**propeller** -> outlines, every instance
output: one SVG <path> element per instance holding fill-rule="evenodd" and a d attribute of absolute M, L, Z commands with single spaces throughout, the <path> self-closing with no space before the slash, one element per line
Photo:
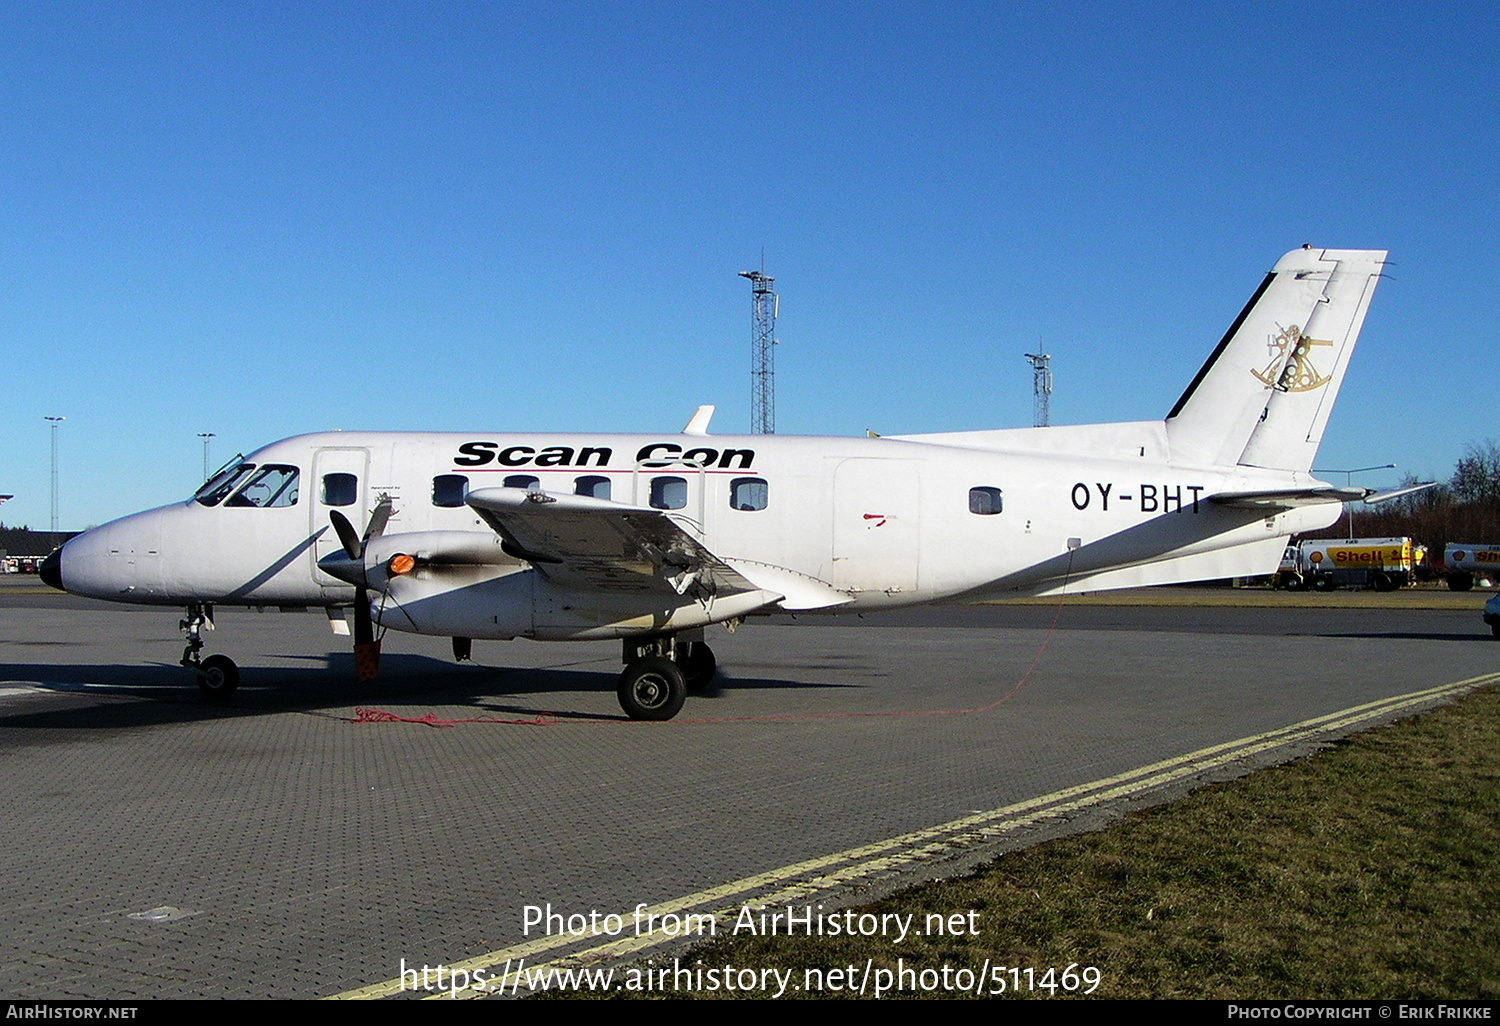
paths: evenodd
<path fill-rule="evenodd" d="M 354 654 L 357 675 L 362 682 L 372 681 L 378 676 L 380 644 L 375 638 L 370 607 L 368 580 L 365 569 L 364 556 L 370 541 L 381 536 L 393 512 L 393 504 L 388 494 L 381 493 L 362 538 L 343 512 L 330 509 L 330 520 L 347 560 L 339 559 L 336 554 L 319 562 L 326 572 L 356 585 L 354 611 Z"/>

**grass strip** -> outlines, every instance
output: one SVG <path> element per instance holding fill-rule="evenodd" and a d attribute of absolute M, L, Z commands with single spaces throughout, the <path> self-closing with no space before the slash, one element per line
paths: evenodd
<path fill-rule="evenodd" d="M 1136 812 L 1104 831 L 1059 839 L 1003 857 L 971 876 L 919 887 L 853 910 L 854 916 L 911 916 L 908 936 L 896 944 L 893 927 L 874 938 L 728 935 L 676 957 L 637 966 L 733 970 L 775 968 L 792 980 L 783 997 L 859 996 L 853 985 L 877 971 L 912 971 L 895 997 L 962 997 L 960 968 L 969 970 L 970 993 L 993 990 L 998 967 L 1010 996 L 1063 996 L 1062 969 L 1099 968 L 1098 997 L 1252 999 L 1495 998 L 1500 990 L 1500 693 L 1488 688 L 1449 706 L 1341 741 L 1314 756 L 1200 790 L 1167 806 Z M 647 994 L 616 988 L 613 996 L 770 997 L 771 988 L 733 992 L 691 986 Z M 962 927 L 924 936 L 927 917 L 958 915 Z M 1054 967 L 1053 987 L 1035 985 Z M 624 983 L 631 970 L 620 966 L 613 978 Z"/>

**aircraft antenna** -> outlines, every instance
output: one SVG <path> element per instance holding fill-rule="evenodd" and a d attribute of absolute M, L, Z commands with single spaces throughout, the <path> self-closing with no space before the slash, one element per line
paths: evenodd
<path fill-rule="evenodd" d="M 779 298 L 773 288 L 775 278 L 765 275 L 763 259 L 761 271 L 743 271 L 738 274 L 748 279 L 752 286 L 752 359 L 751 434 L 775 434 L 774 346 L 779 343 L 775 336 L 775 326 L 779 308 Z"/>
<path fill-rule="evenodd" d="M 1034 427 L 1045 427 L 1050 425 L 1050 396 L 1053 390 L 1053 377 L 1050 367 L 1050 354 L 1025 354 L 1034 371 Z"/>

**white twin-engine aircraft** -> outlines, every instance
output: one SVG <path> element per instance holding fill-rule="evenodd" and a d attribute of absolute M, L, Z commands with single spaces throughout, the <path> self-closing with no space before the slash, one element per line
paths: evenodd
<path fill-rule="evenodd" d="M 716 672 L 703 628 L 763 613 L 881 609 L 923 603 L 1119 588 L 1273 573 L 1289 536 L 1335 524 L 1343 502 L 1369 498 L 1368 490 L 1333 487 L 1309 473 L 1386 256 L 1385 252 L 1300 248 L 1278 261 L 1164 421 L 863 438 L 708 435 L 712 407 L 701 407 L 679 436 L 332 433 L 293 437 L 232 461 L 187 501 L 118 520 L 75 537 L 46 561 L 44 579 L 68 592 L 115 601 L 187 606 L 185 664 L 209 697 L 228 697 L 239 683 L 237 666 L 221 654 L 200 659 L 200 628 L 211 626 L 213 605 L 325 607 L 337 633 L 348 634 L 342 611 L 352 605 L 357 667 L 370 680 L 379 664 L 375 627 L 451 637 L 456 658 L 468 658 L 472 639 L 623 639 L 619 702 L 632 718 L 666 720 Z"/>

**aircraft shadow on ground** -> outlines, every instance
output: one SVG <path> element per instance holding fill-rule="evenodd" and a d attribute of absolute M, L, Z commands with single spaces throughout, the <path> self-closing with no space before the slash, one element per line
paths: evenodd
<path fill-rule="evenodd" d="M 115 665 L 0 664 L 0 681 L 31 682 L 55 692 L 46 709 L 27 710 L 24 703 L 0 718 L 0 729 L 115 729 L 291 712 L 332 715 L 345 719 L 349 707 L 417 704 L 467 708 L 481 714 L 589 719 L 625 719 L 623 712 L 580 708 L 572 696 L 616 692 L 617 674 L 575 669 L 493 667 L 481 664 L 459 665 L 425 656 L 389 655 L 382 659 L 381 677 L 370 684 L 357 681 L 350 653 L 327 656 L 286 656 L 317 664 L 305 667 L 242 667 L 240 689 L 229 702 L 208 701 L 199 692 L 186 670 L 173 664 Z M 722 672 L 712 685 L 692 695 L 690 701 L 713 700 L 732 690 L 762 690 L 848 688 L 860 685 L 749 677 L 735 678 Z"/>

